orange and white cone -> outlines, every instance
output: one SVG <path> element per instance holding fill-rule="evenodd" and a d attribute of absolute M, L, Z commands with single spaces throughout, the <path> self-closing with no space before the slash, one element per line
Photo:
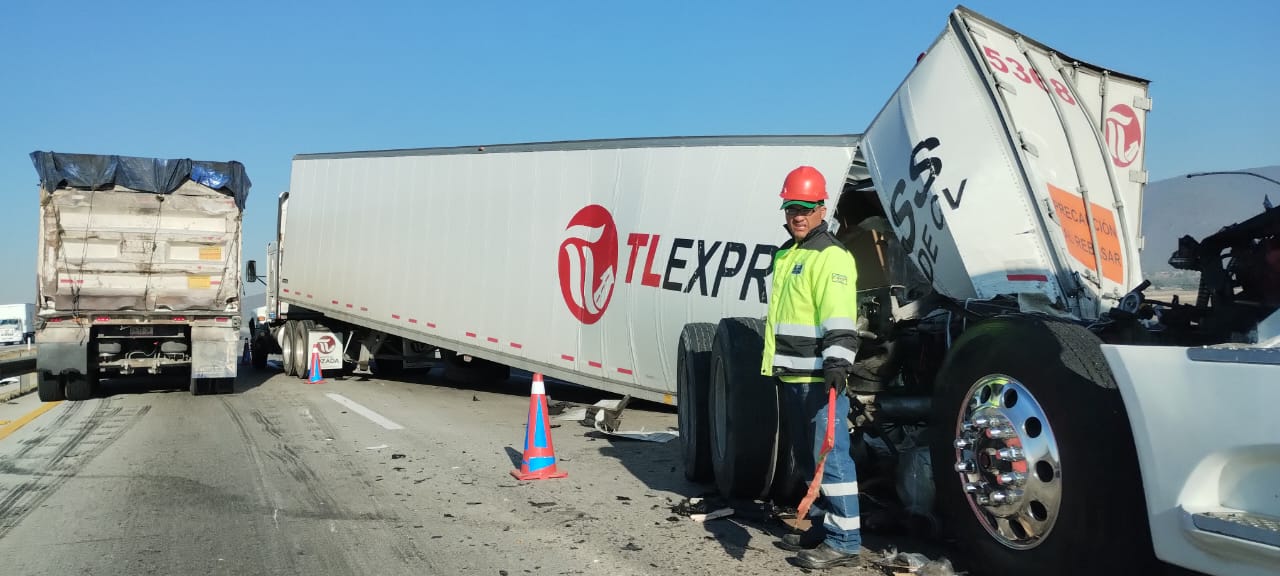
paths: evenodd
<path fill-rule="evenodd" d="M 319 351 L 312 351 L 308 379 L 308 384 L 318 384 L 323 382 L 321 363 Z"/>
<path fill-rule="evenodd" d="M 535 480 L 567 477 L 567 473 L 558 471 L 556 467 L 556 459 L 550 430 L 544 382 L 541 373 L 535 373 L 533 377 L 532 390 L 521 465 L 521 469 L 511 471 L 511 475 L 520 480 Z"/>

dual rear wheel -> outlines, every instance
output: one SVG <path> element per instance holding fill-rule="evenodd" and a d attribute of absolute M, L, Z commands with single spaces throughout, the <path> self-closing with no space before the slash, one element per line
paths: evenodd
<path fill-rule="evenodd" d="M 731 497 L 754 499 L 770 498 L 781 504 L 797 504 L 805 482 L 798 470 L 779 407 L 780 397 L 776 379 L 763 375 L 760 370 L 764 328 L 763 320 L 755 318 L 728 318 L 717 324 L 691 324 L 686 326 L 679 341 L 677 360 L 678 412 L 681 445 L 687 479 L 697 482 L 714 481 L 720 492 Z"/>

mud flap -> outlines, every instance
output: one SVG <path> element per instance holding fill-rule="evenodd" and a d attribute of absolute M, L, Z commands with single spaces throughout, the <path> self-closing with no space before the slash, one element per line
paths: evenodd
<path fill-rule="evenodd" d="M 84 375 L 87 371 L 87 357 L 90 332 L 88 326 L 69 322 L 67 325 L 47 325 L 39 332 L 37 352 L 37 371 L 43 375 L 48 375 L 54 378 L 65 372 L 75 372 Z"/>
<path fill-rule="evenodd" d="M 238 329 L 225 327 L 192 326 L 191 369 L 192 379 L 236 378 L 239 353 Z"/>

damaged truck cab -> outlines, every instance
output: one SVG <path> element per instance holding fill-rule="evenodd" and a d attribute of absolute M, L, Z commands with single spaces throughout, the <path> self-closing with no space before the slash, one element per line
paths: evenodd
<path fill-rule="evenodd" d="M 832 221 L 859 264 L 859 350 L 849 428 L 864 482 L 885 464 L 897 471 L 904 508 L 956 538 L 983 574 L 1078 574 L 1143 573 L 1154 559 L 1211 574 L 1274 574 L 1280 562 L 1280 433 L 1268 411 L 1280 404 L 1280 312 L 1234 271 L 1280 235 L 1280 210 L 1272 209 L 1201 241 L 1185 238 L 1181 246 L 1145 246 L 1171 255 L 1175 265 L 1201 272 L 1200 297 L 1192 304 L 1150 298 L 1139 262 L 1147 114 L 1151 107 L 1147 81 L 1076 60 L 960 6 L 862 136 L 848 168 L 821 165 L 829 182 L 842 183 Z M 678 345 L 682 444 L 688 478 L 710 481 L 732 496 L 794 502 L 807 481 L 795 469 L 772 381 L 749 374 L 759 360 L 760 318 L 740 317 L 687 325 Z M 1239 402 L 1208 401 L 1227 393 Z"/>

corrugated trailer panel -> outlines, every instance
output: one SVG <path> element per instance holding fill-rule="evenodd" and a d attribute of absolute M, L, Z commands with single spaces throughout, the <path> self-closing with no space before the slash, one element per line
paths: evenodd
<path fill-rule="evenodd" d="M 41 207 L 41 259 L 38 275 L 41 306 L 48 312 L 129 311 L 138 312 L 236 312 L 239 306 L 241 213 L 233 198 L 193 182 L 185 182 L 172 194 L 161 196 L 128 191 L 59 189 L 48 193 Z"/>
<path fill-rule="evenodd" d="M 322 312 L 336 312 L 398 327 L 444 348 L 455 342 L 489 351 L 492 359 L 525 368 L 548 367 L 567 372 L 581 383 L 611 389 L 626 388 L 638 396 L 661 400 L 675 392 L 675 345 L 684 324 L 697 321 L 714 322 L 725 316 L 763 316 L 772 249 L 786 239 L 778 193 L 783 176 L 798 164 L 813 164 L 825 174 L 835 195 L 852 162 L 856 137 L 812 137 L 802 140 L 759 138 L 719 139 L 675 145 L 604 143 L 588 148 L 496 148 L 483 152 L 436 151 L 300 156 L 294 162 L 282 266 L 282 298 Z"/>

